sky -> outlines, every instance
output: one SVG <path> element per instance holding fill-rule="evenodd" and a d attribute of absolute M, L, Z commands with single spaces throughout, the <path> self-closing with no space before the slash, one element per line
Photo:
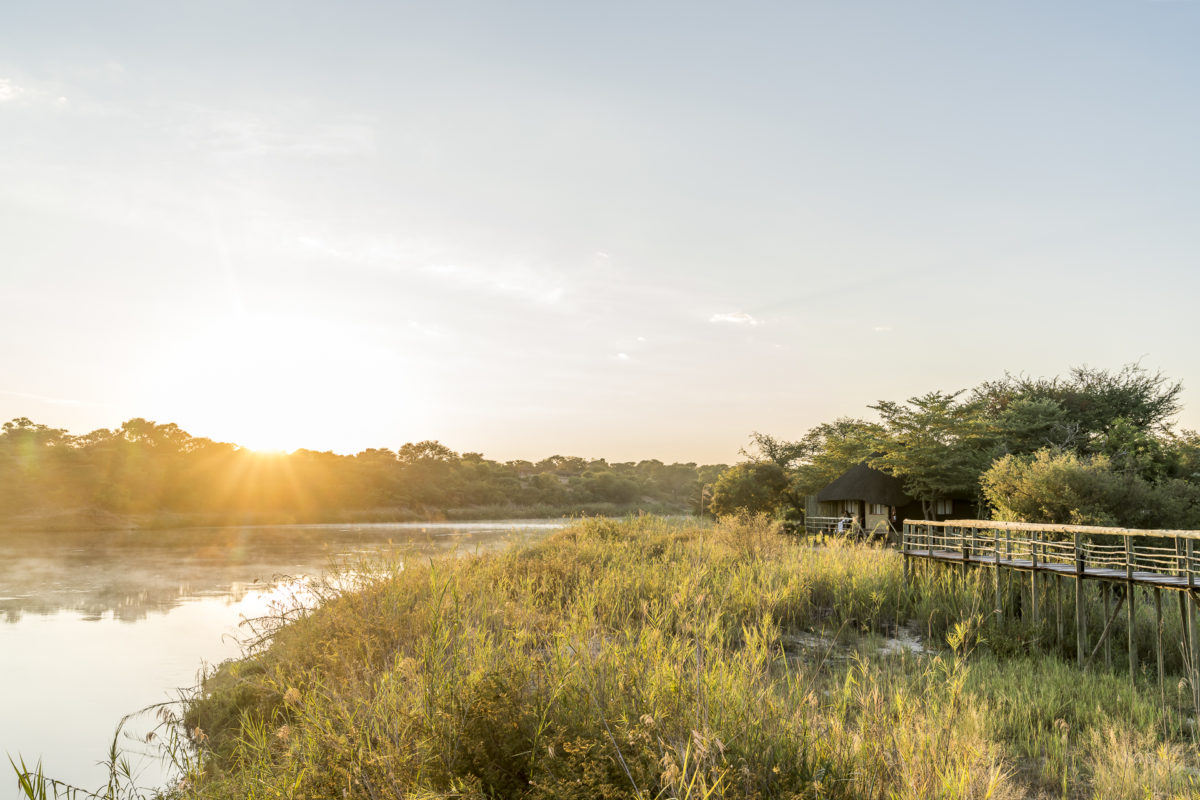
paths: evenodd
<path fill-rule="evenodd" d="M 82 433 L 137 417 L 177 423 L 192 434 L 262 449 L 356 451 L 428 439 L 500 460 L 563 454 L 624 460 L 733 462 L 753 430 L 791 439 L 836 416 L 869 416 L 868 403 L 972 386 L 1008 372 L 1050 377 L 1079 364 L 1112 369 L 1134 360 L 1184 383 L 1182 426 L 1200 428 L 1199 298 L 1200 294 L 1200 2 L 1180 1 L 596 3 L 160 2 L 44 2 L 10 6 L 0 31 L 0 413 Z"/>

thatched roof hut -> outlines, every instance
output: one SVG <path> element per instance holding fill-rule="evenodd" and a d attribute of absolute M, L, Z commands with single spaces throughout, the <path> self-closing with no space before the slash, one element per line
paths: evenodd
<path fill-rule="evenodd" d="M 902 482 L 897 478 L 869 466 L 865 461 L 850 469 L 818 492 L 816 497 L 819 502 L 847 501 L 851 500 L 894 507 L 902 507 L 912 502 L 912 498 L 904 492 Z"/>

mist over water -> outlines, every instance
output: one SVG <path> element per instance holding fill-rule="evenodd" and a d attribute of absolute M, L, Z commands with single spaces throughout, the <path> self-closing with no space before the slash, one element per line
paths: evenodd
<path fill-rule="evenodd" d="M 0 532 L 0 695 L 0 774 L 8 769 L 3 753 L 22 756 L 31 767 L 40 757 L 49 775 L 93 790 L 106 774 L 100 765 L 120 718 L 148 705 L 178 698 L 178 688 L 194 685 L 201 668 L 237 656 L 247 630 L 238 623 L 266 614 L 274 603 L 304 592 L 305 581 L 363 557 L 384 554 L 404 560 L 452 551 L 467 553 L 496 549 L 543 536 L 565 524 L 562 520 L 506 522 L 327 525 L 175 529 L 148 531 Z M 148 749 L 136 740 L 155 725 L 153 717 L 132 720 L 121 747 L 133 754 Z M 140 760 L 144 783 L 155 784 L 166 778 L 166 767 L 149 758 Z M 0 798 L 15 797 L 15 780 L 2 777 Z"/>

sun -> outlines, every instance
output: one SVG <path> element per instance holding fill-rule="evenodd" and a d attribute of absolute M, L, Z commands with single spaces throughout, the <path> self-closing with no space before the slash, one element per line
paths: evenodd
<path fill-rule="evenodd" d="M 261 452 L 289 452 L 302 448 L 355 452 L 369 446 L 397 446 L 396 442 L 380 442 L 373 438 L 401 423 L 411 423 L 417 414 L 402 355 L 388 350 L 360 326 L 334 323 L 305 315 L 242 315 L 210 321 L 171 346 L 170 368 L 156 375 L 151 390 L 159 416 L 178 422 L 193 434 L 227 441 Z"/>

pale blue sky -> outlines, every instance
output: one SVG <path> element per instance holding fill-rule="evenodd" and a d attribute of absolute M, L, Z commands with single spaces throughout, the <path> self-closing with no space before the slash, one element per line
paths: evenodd
<path fill-rule="evenodd" d="M 0 32 L 0 256 L 6 312 L 0 316 L 0 417 L 26 416 L 80 433 L 134 416 L 178 422 L 194 434 L 257 446 L 352 451 L 428 438 L 500 459 L 567 453 L 614 459 L 730 461 L 753 429 L 793 438 L 820 421 L 928 390 L 963 388 L 1010 370 L 1049 376 L 1081 363 L 1110 368 L 1137 359 L 1186 383 L 1184 425 L 1200 427 L 1200 365 L 1196 356 L 1200 199 L 1200 4 L 1132 1 L 1072 3 L 430 3 L 423 6 L 348 2 L 42 3 L 9 9 Z"/>

